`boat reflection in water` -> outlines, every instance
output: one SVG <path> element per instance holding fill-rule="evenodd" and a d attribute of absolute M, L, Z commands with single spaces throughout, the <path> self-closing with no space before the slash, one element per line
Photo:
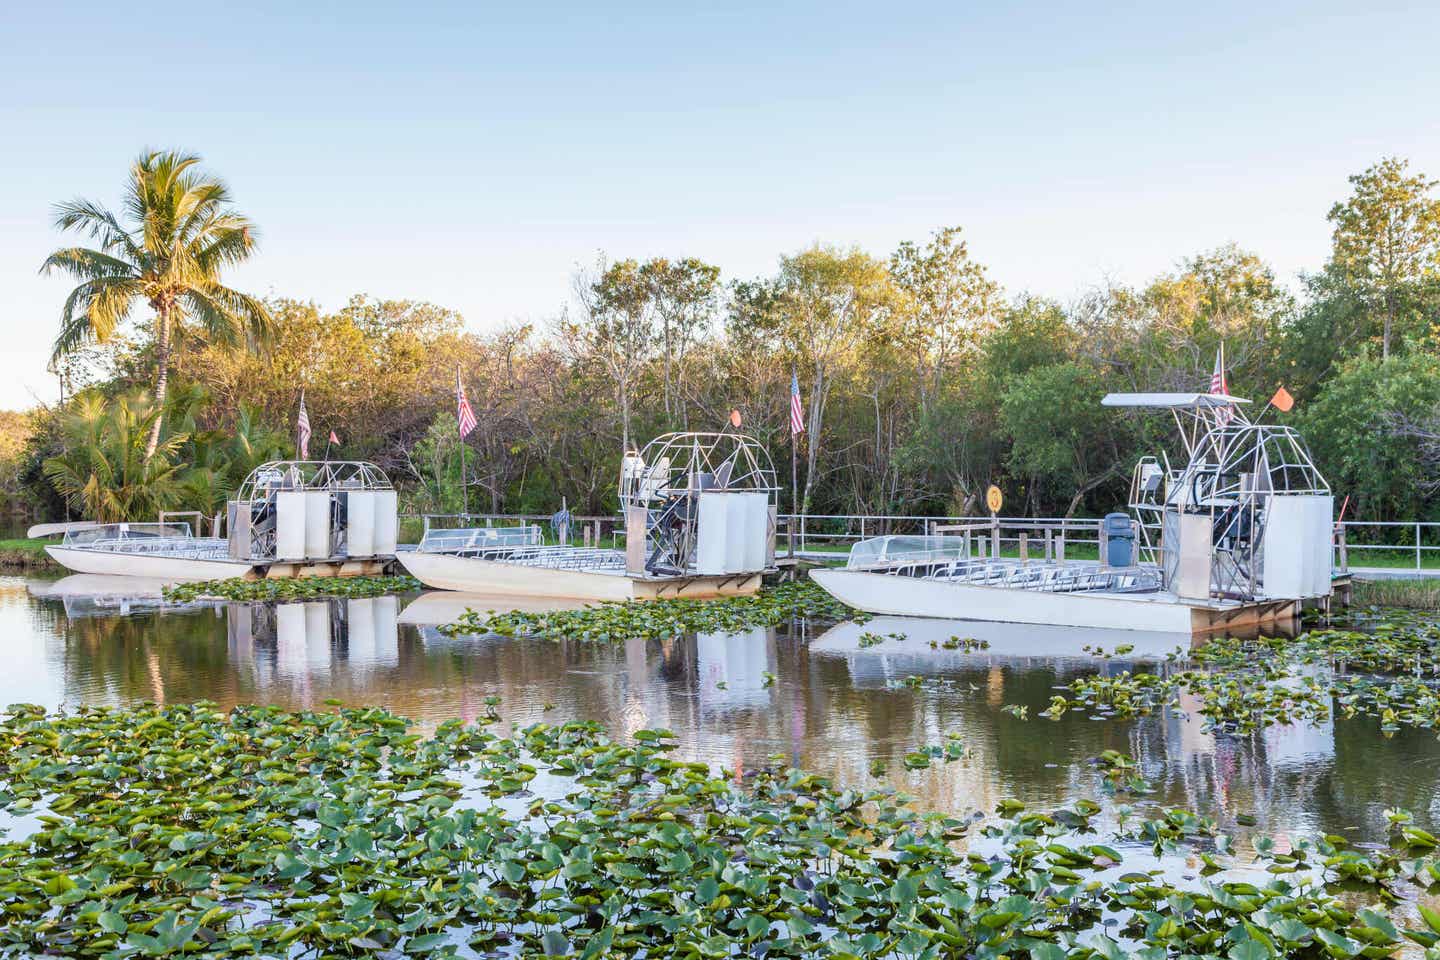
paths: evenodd
<path fill-rule="evenodd" d="M 333 599 L 296 603 L 228 604 L 226 623 L 228 650 L 236 663 L 253 663 L 257 671 L 265 670 L 275 679 L 287 676 L 307 676 L 321 670 L 379 671 L 394 667 L 400 660 L 397 623 L 399 600 L 395 595 L 361 599 Z"/>

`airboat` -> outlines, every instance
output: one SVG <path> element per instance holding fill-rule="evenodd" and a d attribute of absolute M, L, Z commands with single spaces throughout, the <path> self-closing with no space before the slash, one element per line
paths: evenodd
<path fill-rule="evenodd" d="M 1142 457 L 1133 470 L 1128 513 L 1111 513 L 1102 526 L 1099 561 L 1065 561 L 1063 531 L 1054 550 L 1049 530 L 1043 558 L 1002 556 L 998 525 L 992 521 L 959 525 L 925 537 L 881 536 L 856 543 L 844 568 L 812 570 L 811 578 L 847 605 L 876 614 L 1197 634 L 1291 623 L 1306 604 L 1325 604 L 1332 593 L 1333 496 L 1299 433 L 1291 427 L 1250 421 L 1240 406 L 1249 402 L 1223 393 L 1108 394 L 1101 403 L 1108 407 L 1168 411 L 1174 419 L 1187 462 L 1175 469 L 1166 455 Z"/>
<path fill-rule="evenodd" d="M 344 576 L 378 574 L 395 553 L 398 528 L 397 495 L 383 471 L 373 464 L 359 461 L 274 461 L 255 468 L 242 485 L 235 500 L 228 501 L 225 517 L 226 536 L 200 536 L 188 521 L 94 524 L 66 530 L 62 543 L 45 547 L 50 556 L 67 569 L 79 573 L 151 578 L 168 582 L 241 577 Z"/>
<path fill-rule="evenodd" d="M 702 598 L 752 594 L 758 590 L 764 573 L 774 567 L 777 494 L 775 470 L 767 452 L 756 440 L 738 433 L 675 432 L 656 437 L 643 450 L 626 452 L 621 461 L 618 493 L 623 515 L 624 548 L 549 543 L 540 525 L 476 526 L 454 525 L 452 518 L 426 517 L 424 534 L 416 549 L 398 554 L 399 562 L 427 587 L 489 596 L 555 598 L 588 601 L 619 601 L 679 597 Z"/>

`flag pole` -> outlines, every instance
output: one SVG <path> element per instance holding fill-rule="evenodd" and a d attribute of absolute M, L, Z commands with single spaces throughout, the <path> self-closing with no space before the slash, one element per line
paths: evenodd
<path fill-rule="evenodd" d="M 791 522 L 788 526 L 789 554 L 793 558 L 795 554 L 795 525 L 798 520 L 798 482 L 797 459 L 798 433 L 792 430 L 791 435 L 792 510 L 792 517 Z"/>
<path fill-rule="evenodd" d="M 468 517 L 468 493 L 465 437 L 458 413 L 458 404 L 462 389 L 460 367 L 457 363 L 457 389 L 456 393 L 457 405 L 457 436 L 460 447 L 461 470 L 460 479 L 462 490 L 462 516 Z"/>

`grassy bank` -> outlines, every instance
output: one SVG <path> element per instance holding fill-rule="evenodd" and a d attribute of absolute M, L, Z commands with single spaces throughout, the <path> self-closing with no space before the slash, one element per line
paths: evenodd
<path fill-rule="evenodd" d="M 1358 605 L 1382 605 L 1434 611 L 1440 610 L 1440 577 L 1435 578 L 1402 580 L 1356 580 L 1352 586 L 1351 603 Z"/>
<path fill-rule="evenodd" d="M 58 572 L 64 569 L 52 560 L 44 551 L 45 541 L 33 539 L 0 539 L 0 570 L 9 571 L 48 571 Z"/>

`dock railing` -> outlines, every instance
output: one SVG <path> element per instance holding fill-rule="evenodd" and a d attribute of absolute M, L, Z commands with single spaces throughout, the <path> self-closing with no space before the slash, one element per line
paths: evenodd
<path fill-rule="evenodd" d="M 957 534 L 973 541 L 976 552 L 983 537 L 987 556 L 1064 559 L 1068 550 L 1070 559 L 1099 559 L 1102 520 L 1089 518 L 1037 517 L 980 517 L 893 515 L 781 514 L 777 536 L 777 551 L 811 559 L 843 558 L 854 543 L 877 536 L 892 535 L 932 536 Z"/>
<path fill-rule="evenodd" d="M 1432 570 L 1440 577 L 1440 523 L 1411 521 L 1363 521 L 1347 520 L 1337 524 L 1335 543 L 1335 569 L 1346 572 L 1353 568 L 1388 569 L 1419 571 Z"/>
<path fill-rule="evenodd" d="M 881 535 L 940 535 L 948 528 L 970 527 L 972 537 L 978 538 L 977 525 L 988 533 L 987 555 L 996 555 L 998 525 L 998 555 L 1019 557 L 1024 549 L 1030 556 L 1057 559 L 1099 559 L 1102 521 L 1097 518 L 920 516 L 916 515 L 782 514 L 778 517 L 777 554 L 816 560 L 843 560 L 855 542 Z M 1336 525 L 1334 559 L 1335 569 L 1376 568 L 1417 571 L 1433 570 L 1440 578 L 1440 522 L 1344 520 Z M 624 519 L 618 515 L 577 515 L 572 518 L 569 540 L 574 545 L 620 547 L 624 541 Z M 540 524 L 550 542 L 556 540 L 549 514 L 465 514 L 456 525 L 497 526 L 530 523 Z M 402 525 L 415 543 L 423 533 L 423 519 L 417 515 L 403 515 Z"/>

